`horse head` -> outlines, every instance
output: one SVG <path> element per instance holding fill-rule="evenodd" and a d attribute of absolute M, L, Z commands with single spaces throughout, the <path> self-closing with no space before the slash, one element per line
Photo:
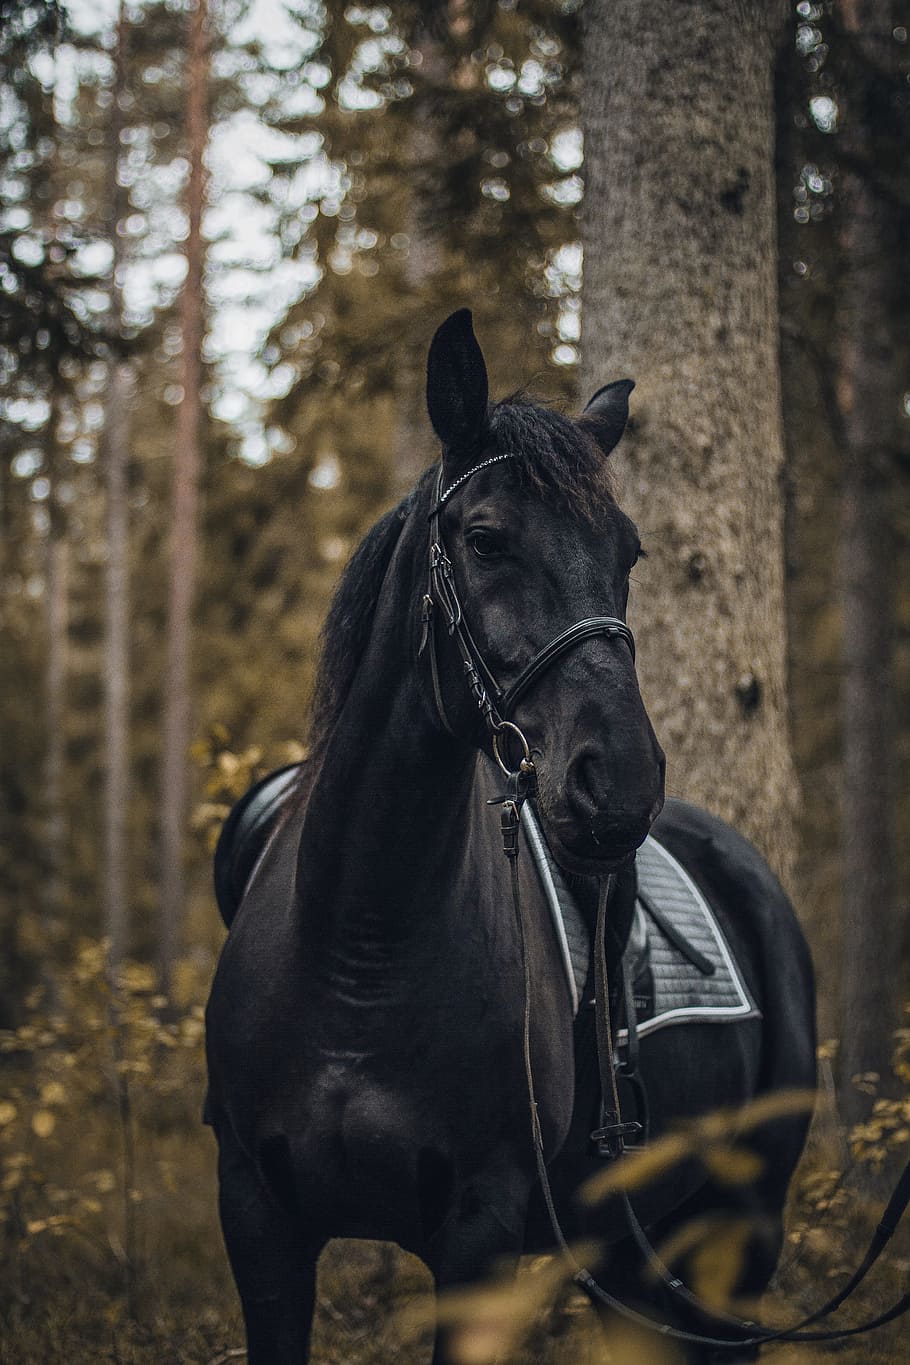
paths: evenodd
<path fill-rule="evenodd" d="M 570 870 L 598 874 L 624 862 L 645 838 L 662 805 L 665 762 L 638 689 L 631 633 L 624 624 L 631 570 L 642 551 L 637 529 L 613 496 L 607 458 L 626 428 L 630 380 L 602 387 L 576 421 L 520 397 L 490 406 L 485 362 L 466 309 L 450 317 L 435 335 L 428 359 L 427 401 L 430 418 L 443 450 L 430 521 L 430 610 L 444 614 L 449 636 L 438 628 L 431 653 L 436 708 L 445 727 L 486 749 L 497 719 L 513 721 L 528 742 L 538 776 L 540 812 L 555 857 Z"/>

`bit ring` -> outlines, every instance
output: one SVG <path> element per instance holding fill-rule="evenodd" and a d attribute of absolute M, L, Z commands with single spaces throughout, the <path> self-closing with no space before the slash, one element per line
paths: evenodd
<path fill-rule="evenodd" d="M 493 732 L 492 737 L 492 745 L 494 758 L 505 776 L 510 777 L 514 775 L 513 770 L 507 766 L 500 752 L 499 739 L 503 732 L 508 731 L 515 735 L 522 746 L 523 752 L 518 771 L 526 774 L 532 772 L 534 767 L 528 743 L 523 733 L 517 725 L 508 721 L 501 721 Z"/>

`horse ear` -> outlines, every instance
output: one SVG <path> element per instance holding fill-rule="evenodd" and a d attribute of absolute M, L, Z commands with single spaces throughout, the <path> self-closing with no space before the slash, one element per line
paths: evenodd
<path fill-rule="evenodd" d="M 609 455 L 618 443 L 626 427 L 629 413 L 629 395 L 635 386 L 634 381 L 626 379 L 613 382 L 604 386 L 596 392 L 577 421 L 578 425 L 591 434 L 600 446 L 605 455 Z"/>
<path fill-rule="evenodd" d="M 473 331 L 471 311 L 461 308 L 451 315 L 437 330 L 430 346 L 427 365 L 427 408 L 432 426 L 445 449 L 473 446 L 477 444 L 487 422 L 488 384 L 487 372 L 482 352 Z"/>

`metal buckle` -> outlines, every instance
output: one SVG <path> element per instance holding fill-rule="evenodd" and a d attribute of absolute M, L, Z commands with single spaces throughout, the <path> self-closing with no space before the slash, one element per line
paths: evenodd
<path fill-rule="evenodd" d="M 614 1158 L 621 1156 L 625 1149 L 625 1138 L 637 1138 L 643 1130 L 641 1124 L 636 1121 L 611 1123 L 596 1129 L 590 1135 L 591 1140 L 597 1144 L 599 1156 Z"/>

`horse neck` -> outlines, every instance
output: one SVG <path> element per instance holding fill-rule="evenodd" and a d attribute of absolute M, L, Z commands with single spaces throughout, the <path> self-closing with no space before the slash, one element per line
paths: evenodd
<path fill-rule="evenodd" d="M 419 599 L 406 567 L 407 546 L 393 558 L 383 589 L 367 649 L 325 749 L 309 800 L 298 851 L 297 904 L 307 926 L 307 940 L 340 935 L 377 943 L 384 938 L 391 945 L 414 932 L 427 933 L 427 921 L 437 922 L 444 912 L 447 888 L 467 868 L 467 849 L 484 840 L 482 825 L 478 836 L 472 793 L 478 754 L 469 745 L 443 733 L 428 703 L 414 662 L 413 621 Z"/>

